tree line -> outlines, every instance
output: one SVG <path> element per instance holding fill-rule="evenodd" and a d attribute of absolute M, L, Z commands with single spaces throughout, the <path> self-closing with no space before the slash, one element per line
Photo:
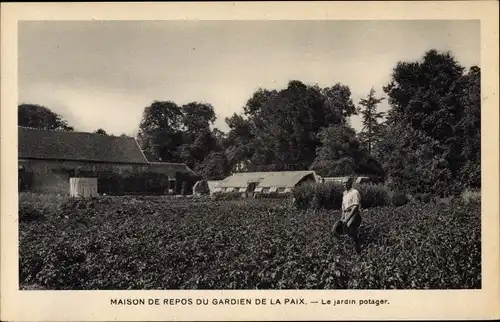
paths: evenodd
<path fill-rule="evenodd" d="M 155 101 L 144 109 L 137 137 L 139 144 L 150 161 L 177 162 L 185 163 L 206 179 L 220 179 L 233 172 L 246 171 L 314 170 L 322 176 L 369 175 L 384 177 L 389 185 L 409 193 L 426 192 L 441 194 L 453 194 L 467 187 L 481 187 L 480 167 L 481 152 L 480 143 L 480 68 L 474 65 L 467 70 L 450 54 L 429 50 L 417 61 L 399 61 L 393 69 L 390 82 L 382 88 L 387 97 L 379 97 L 373 87 L 356 105 L 352 100 L 350 87 L 339 82 L 328 87 L 306 84 L 298 80 L 290 80 L 286 87 L 281 90 L 258 88 L 246 102 L 241 112 L 224 119 L 230 130 L 225 132 L 213 127 L 216 117 L 213 105 L 203 102 L 194 102 L 179 106 L 174 101 Z M 49 129 L 74 130 L 61 117 L 44 106 L 21 104 L 18 115 L 19 125 Z M 352 115 L 359 115 L 362 121 L 362 128 L 357 134 L 348 121 Z M 379 112 L 379 104 L 387 98 L 390 107 L 387 113 Z M 108 135 L 103 129 L 97 129 L 96 133 Z"/>

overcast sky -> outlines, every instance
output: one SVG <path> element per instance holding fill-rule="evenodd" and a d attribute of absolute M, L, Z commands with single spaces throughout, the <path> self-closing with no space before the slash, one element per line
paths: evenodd
<path fill-rule="evenodd" d="M 103 127 L 108 133 L 136 135 L 143 109 L 155 100 L 171 100 L 180 105 L 193 101 L 207 102 L 214 106 L 218 119 L 215 125 L 226 132 L 224 118 L 242 110 L 243 105 L 257 88 L 279 89 L 285 87 L 289 80 L 294 79 L 324 87 L 339 82 L 350 86 L 355 104 L 374 87 L 378 95 L 383 95 L 382 87 L 389 82 L 392 70 L 399 60 L 418 60 L 430 48 L 451 52 L 463 66 L 480 65 L 480 21 L 203 21 L 199 22 L 147 21 L 67 22 L 19 22 L 19 103 L 31 103 L 44 105 L 60 115 L 79 131 L 92 131 Z M 351 124 L 359 131 L 360 118 L 354 117 Z M 381 109 L 386 110 L 388 105 L 382 104 Z"/>

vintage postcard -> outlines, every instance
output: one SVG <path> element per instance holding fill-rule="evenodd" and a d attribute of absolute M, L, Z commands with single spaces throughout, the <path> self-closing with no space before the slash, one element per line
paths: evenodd
<path fill-rule="evenodd" d="M 329 320 L 404 319 L 499 319 L 499 208 L 498 1 L 394 2 L 362 2 L 107 3 L 1 4 L 1 321 Z"/>

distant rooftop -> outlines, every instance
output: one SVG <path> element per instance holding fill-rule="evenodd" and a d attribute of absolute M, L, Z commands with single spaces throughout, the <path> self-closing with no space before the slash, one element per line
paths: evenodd
<path fill-rule="evenodd" d="M 264 187 L 280 186 L 281 187 L 293 187 L 296 185 L 306 177 L 310 175 L 315 175 L 315 171 L 277 171 L 273 172 L 254 172 L 236 173 L 219 182 L 218 187 L 246 187 L 251 182 L 259 182 L 259 186 Z"/>
<path fill-rule="evenodd" d="M 49 130 L 44 130 L 18 126 L 18 158 L 31 159 L 64 160 L 116 163 L 144 164 L 148 162 L 135 138 L 110 136 L 95 133 Z"/>

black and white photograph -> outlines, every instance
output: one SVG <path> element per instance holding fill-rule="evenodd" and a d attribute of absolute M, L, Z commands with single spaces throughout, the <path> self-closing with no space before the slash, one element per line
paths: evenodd
<path fill-rule="evenodd" d="M 72 290 L 133 289 L 481 289 L 481 162 L 480 37 L 479 21 L 288 21 L 132 22 L 128 21 L 54 22 L 20 22 L 19 27 L 19 104 L 18 108 L 19 184 L 19 288 Z"/>
<path fill-rule="evenodd" d="M 485 288 L 482 191 L 482 120 L 485 116 L 482 95 L 483 74 L 480 19 L 294 20 L 60 20 L 17 21 L 17 194 L 18 290 L 22 292 L 41 291 L 153 291 L 231 290 L 250 291 L 303 290 L 479 290 Z M 308 310 L 325 303 L 323 296 L 314 301 L 297 297 L 287 304 L 306 305 Z M 126 295 L 111 298 L 110 306 L 145 304 Z M 220 296 L 199 304 L 218 306 L 243 303 Z M 338 294 L 331 297 L 337 307 L 356 303 Z M 383 296 L 366 302 L 374 307 L 389 305 Z M 184 295 L 185 305 L 196 305 Z"/>

